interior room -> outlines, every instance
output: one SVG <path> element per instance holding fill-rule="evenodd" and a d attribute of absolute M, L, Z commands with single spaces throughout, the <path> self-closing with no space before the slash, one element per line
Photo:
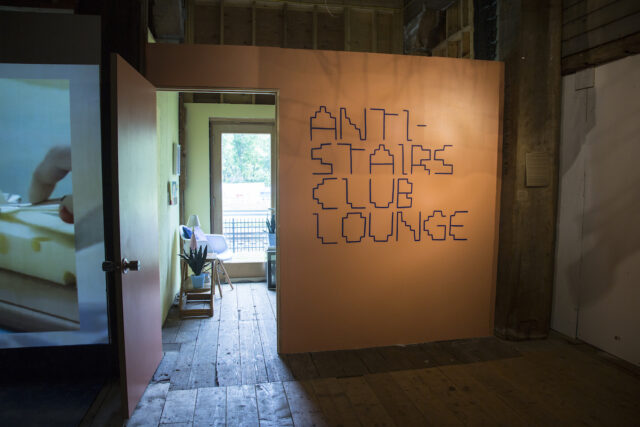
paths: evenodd
<path fill-rule="evenodd" d="M 640 88 L 640 4 L 632 0 L 113 0 L 0 1 L 0 190 L 0 365 L 7 369 L 0 381 L 0 425 L 162 426 L 267 425 L 638 425 L 640 386 L 640 245 L 638 183 Z"/>

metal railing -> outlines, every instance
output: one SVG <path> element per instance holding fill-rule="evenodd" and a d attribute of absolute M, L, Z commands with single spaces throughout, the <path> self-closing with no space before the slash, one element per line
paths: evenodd
<path fill-rule="evenodd" d="M 245 252 L 264 252 L 268 247 L 268 235 L 265 222 L 270 215 L 268 211 L 226 211 L 223 215 L 223 234 L 227 237 L 230 247 L 234 253 Z"/>

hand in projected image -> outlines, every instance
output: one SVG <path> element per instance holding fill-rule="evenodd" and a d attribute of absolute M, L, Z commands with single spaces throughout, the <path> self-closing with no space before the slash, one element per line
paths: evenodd
<path fill-rule="evenodd" d="M 55 146 L 50 149 L 42 161 L 36 168 L 33 173 L 29 191 L 29 202 L 36 203 L 44 201 L 48 199 L 55 188 L 56 184 L 66 176 L 71 170 L 71 146 Z M 73 202 L 72 195 L 67 195 L 62 200 L 59 207 L 59 215 L 62 220 L 67 223 L 74 223 L 73 208 Z"/>

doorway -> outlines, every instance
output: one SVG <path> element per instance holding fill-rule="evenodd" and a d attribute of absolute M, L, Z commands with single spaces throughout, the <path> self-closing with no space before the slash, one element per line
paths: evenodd
<path fill-rule="evenodd" d="M 245 274 L 256 274 L 261 275 L 260 270 L 265 260 L 265 252 L 270 247 L 267 222 L 275 219 L 276 195 L 275 188 L 276 174 L 275 143 L 275 126 L 273 121 L 231 121 L 212 118 L 210 122 L 210 133 L 211 173 L 210 177 L 211 222 L 210 226 L 214 233 L 225 235 L 232 251 L 234 260 L 245 264 Z"/>

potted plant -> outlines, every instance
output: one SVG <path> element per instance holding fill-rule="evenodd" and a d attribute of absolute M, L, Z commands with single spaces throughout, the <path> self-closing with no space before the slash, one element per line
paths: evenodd
<path fill-rule="evenodd" d="M 266 220 L 266 223 L 269 241 L 269 247 L 275 247 L 276 245 L 276 222 L 275 215 L 276 214 L 272 213 L 271 218 Z"/>
<path fill-rule="evenodd" d="M 207 245 L 202 245 L 196 251 L 192 248 L 189 249 L 189 255 L 185 251 L 179 256 L 187 262 L 193 273 L 191 276 L 191 281 L 194 289 L 199 289 L 204 287 L 205 279 L 208 275 L 208 273 L 203 273 L 202 271 L 206 262 L 207 254 Z"/>

